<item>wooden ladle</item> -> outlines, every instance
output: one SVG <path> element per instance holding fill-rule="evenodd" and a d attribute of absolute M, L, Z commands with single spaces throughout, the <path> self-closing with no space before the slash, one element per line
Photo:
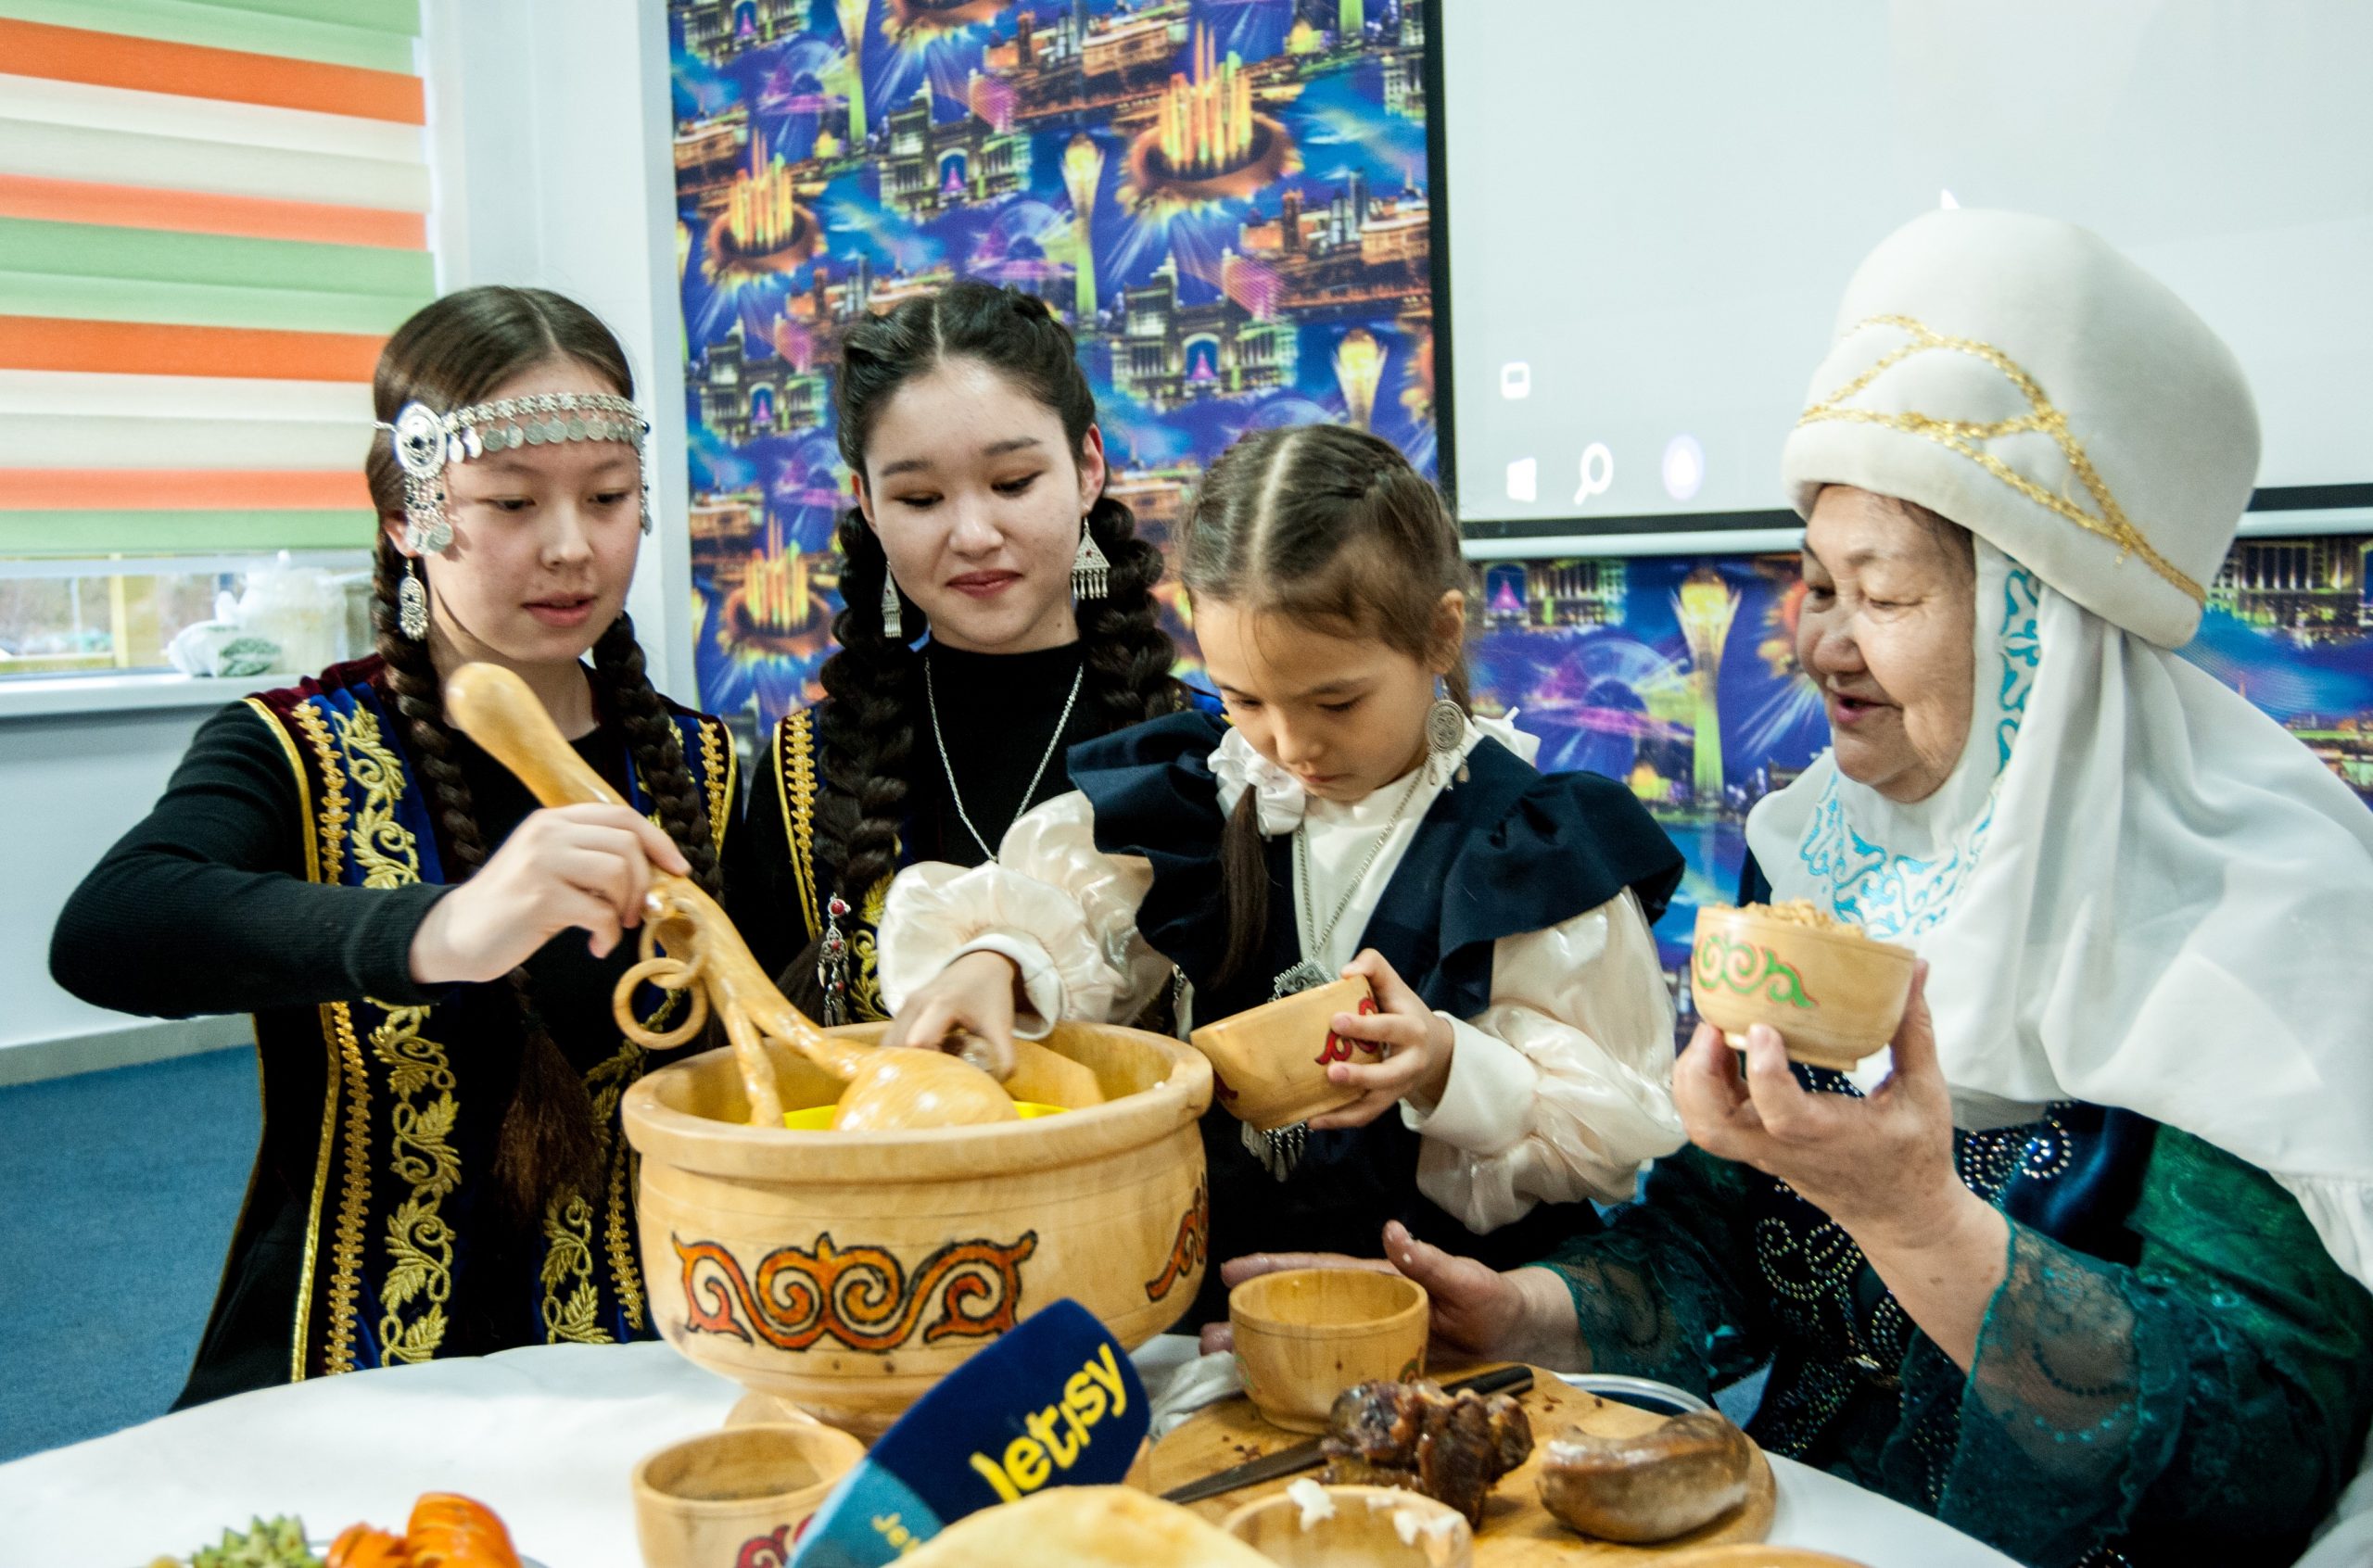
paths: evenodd
<path fill-rule="evenodd" d="M 835 1130 L 879 1131 L 983 1124 L 1019 1119 L 1012 1099 L 997 1081 L 967 1061 L 934 1050 L 866 1045 L 824 1034 L 781 995 L 750 953 L 725 912 L 693 882 L 680 876 L 655 872 L 646 898 L 639 962 L 621 978 L 614 996 L 614 1013 L 624 1033 L 647 1046 L 665 1050 L 692 1039 L 713 1008 L 723 1022 L 736 1056 L 754 1125 L 780 1128 L 783 1109 L 775 1073 L 760 1041 L 769 1038 L 799 1053 L 846 1085 L 834 1112 Z M 545 709 L 516 674 L 500 665 L 471 663 L 445 682 L 445 707 L 451 722 L 521 779 L 543 804 L 625 803 L 565 740 Z M 632 993 L 641 983 L 691 993 L 688 1018 L 665 1033 L 646 1029 L 631 1012 Z"/>

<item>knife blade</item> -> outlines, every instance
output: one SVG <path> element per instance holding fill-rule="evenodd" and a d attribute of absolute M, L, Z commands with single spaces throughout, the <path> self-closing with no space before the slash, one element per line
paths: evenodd
<path fill-rule="evenodd" d="M 1181 1486 L 1161 1495 L 1164 1500 L 1183 1505 L 1313 1468 L 1323 1462 L 1322 1438 L 1313 1437 Z M 1518 1363 L 1441 1385 L 1446 1393 L 1472 1392 L 1481 1396 L 1502 1393 L 1519 1395 L 1532 1387 L 1533 1377 L 1530 1368 Z"/>

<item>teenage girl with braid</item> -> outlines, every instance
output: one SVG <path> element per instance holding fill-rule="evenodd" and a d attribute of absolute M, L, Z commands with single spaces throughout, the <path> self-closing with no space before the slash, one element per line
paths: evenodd
<path fill-rule="evenodd" d="M 648 1064 L 611 1018 L 613 985 L 632 957 L 641 897 L 655 869 L 691 875 L 715 894 L 734 795 L 731 750 L 721 725 L 671 705 L 654 690 L 623 604 L 647 517 L 641 457 L 645 430 L 620 347 L 589 311 L 543 290 L 481 287 L 442 298 L 403 323 L 382 352 L 374 391 L 381 423 L 364 465 L 377 512 L 375 654 L 228 708 L 204 725 L 160 801 L 89 876 L 60 917 L 51 963 L 60 984 L 95 1005 L 161 1017 L 253 1012 L 265 1108 L 262 1147 L 182 1404 L 327 1372 L 560 1340 L 616 1341 L 651 1334 L 635 1258 L 629 1153 L 616 1125 L 619 1094 Z M 442 682 L 472 660 L 503 664 L 523 677 L 580 754 L 632 803 L 540 810 L 518 781 L 445 722 Z"/>
<path fill-rule="evenodd" d="M 1457 528 L 1440 497 L 1389 443 L 1356 430 L 1324 425 L 1259 431 L 1239 440 L 1208 470 L 1181 531 L 1178 557 L 1204 660 L 1233 725 L 1203 713 L 1174 714 L 1077 748 L 1069 758 L 1072 792 L 1034 810 L 1007 835 L 996 862 L 969 870 L 921 865 L 898 877 L 880 935 L 894 1042 L 930 1045 L 967 1033 L 996 1049 L 1060 1018 L 1120 1022 L 1181 973 L 1191 1027 L 1346 974 L 1367 978 L 1379 1011 L 1334 1016 L 1334 1032 L 1385 1047 L 1381 1063 L 1333 1062 L 1327 1075 L 1360 1097 L 1309 1124 L 1260 1134 L 1225 1112 L 1225 1088 L 1203 1121 L 1213 1261 L 1253 1253 L 1326 1251 L 1373 1256 L 1386 1221 L 1478 1256 L 1523 1259 L 1577 1222 L 1555 1205 L 1628 1198 L 1640 1165 L 1682 1142 L 1671 1099 L 1672 1016 L 1649 926 L 1680 878 L 1681 857 L 1626 788 L 1594 775 L 1537 773 L 1531 737 L 1467 711 L 1463 655 L 1466 575 Z M 1212 1268 L 1195 1314 L 1225 1317 L 1222 1272 Z"/>
<path fill-rule="evenodd" d="M 964 281 L 857 324 L 844 340 L 837 437 L 858 496 L 839 527 L 844 609 L 833 626 L 838 647 L 820 671 L 826 700 L 780 722 L 750 803 L 750 879 L 734 913 L 755 953 L 803 1006 L 835 1022 L 882 1018 L 872 929 L 892 875 L 918 860 L 979 865 L 1027 808 L 1071 788 L 1062 755 L 1072 745 L 1190 705 L 1190 695 L 1170 674 L 1177 655 L 1151 597 L 1163 563 L 1123 503 L 1104 493 L 1107 467 L 1092 397 L 1069 333 L 1035 297 Z"/>

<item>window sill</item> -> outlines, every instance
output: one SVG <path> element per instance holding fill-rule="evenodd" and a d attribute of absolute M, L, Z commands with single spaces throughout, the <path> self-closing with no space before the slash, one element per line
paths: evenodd
<path fill-rule="evenodd" d="M 281 674 L 236 677 L 195 677 L 175 673 L 146 672 L 0 678 L 0 722 L 19 719 L 66 717 L 99 714 L 217 707 L 257 692 L 292 684 L 297 677 Z"/>

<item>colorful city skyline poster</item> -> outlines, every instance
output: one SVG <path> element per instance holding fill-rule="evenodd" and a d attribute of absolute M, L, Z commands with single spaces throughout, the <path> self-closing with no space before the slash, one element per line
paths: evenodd
<path fill-rule="evenodd" d="M 848 324 L 960 276 L 1008 284 L 1041 297 L 1075 333 L 1116 474 L 1112 487 L 1161 545 L 1201 467 L 1248 428 L 1323 421 L 1366 424 L 1436 474 L 1425 10 L 1415 0 L 670 0 L 679 264 L 685 333 L 697 664 L 702 706 L 760 727 L 812 696 L 838 604 L 833 528 L 850 491 L 835 446 L 833 380 Z"/>
<path fill-rule="evenodd" d="M 1543 769 L 1589 769 L 1628 782 L 1685 854 L 1688 871 L 1656 933 L 1668 970 L 1679 973 L 1698 905 L 1732 901 L 1745 856 L 1745 815 L 1763 794 L 1790 781 L 1829 744 L 1819 696 L 1797 664 L 1793 643 L 1803 589 L 1796 554 L 1787 553 L 1508 561 L 1478 563 L 1481 600 L 1469 654 L 1478 704 L 1541 738 Z M 2212 585 L 2202 629 L 2183 654 L 2260 706 L 2373 806 L 2373 536 L 2327 536 L 2240 540 Z"/>

